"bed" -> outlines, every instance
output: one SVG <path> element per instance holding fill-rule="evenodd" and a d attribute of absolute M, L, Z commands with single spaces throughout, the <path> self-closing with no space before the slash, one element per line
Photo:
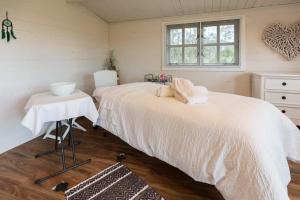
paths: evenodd
<path fill-rule="evenodd" d="M 181 170 L 197 181 L 215 185 L 226 200 L 282 200 L 289 199 L 288 195 L 287 186 L 291 179 L 287 159 L 300 162 L 300 133 L 296 126 L 274 106 L 264 101 L 258 99 L 225 93 L 209 92 L 208 101 L 203 104 L 190 105 L 184 104 L 171 97 L 161 98 L 155 96 L 155 92 L 160 85 L 153 83 L 133 83 L 110 87 L 102 87 L 95 90 L 94 95 L 99 102 L 99 118 L 97 124 L 128 143 L 133 147 L 151 156 L 156 157 Z"/>

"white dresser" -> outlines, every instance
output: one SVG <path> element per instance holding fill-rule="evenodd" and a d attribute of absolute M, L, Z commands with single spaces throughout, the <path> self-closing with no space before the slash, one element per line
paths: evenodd
<path fill-rule="evenodd" d="M 252 96 L 258 98 L 262 99 L 269 102 L 273 104 L 291 119 L 296 125 L 300 126 L 300 73 L 254 73 L 252 77 Z"/>

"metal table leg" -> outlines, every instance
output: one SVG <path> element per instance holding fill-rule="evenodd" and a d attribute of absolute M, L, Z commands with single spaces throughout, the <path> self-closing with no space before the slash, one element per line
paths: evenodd
<path fill-rule="evenodd" d="M 40 184 L 44 182 L 49 179 L 64 173 L 68 172 L 68 171 L 76 168 L 83 165 L 88 163 L 91 162 L 91 159 L 90 159 L 74 164 L 70 166 L 65 168 L 65 169 L 58 171 L 50 175 L 43 178 L 37 179 L 35 182 L 35 184 Z"/>
<path fill-rule="evenodd" d="M 64 173 L 72 169 L 74 169 L 78 167 L 88 163 L 91 162 L 91 159 L 88 159 L 77 163 L 75 149 L 75 145 L 73 136 L 72 125 L 72 119 L 69 119 L 70 127 L 70 129 L 68 133 L 68 143 L 72 144 L 71 145 L 72 151 L 73 164 L 70 166 L 66 167 L 65 158 L 65 154 L 64 141 L 62 138 L 61 147 L 61 154 L 62 170 L 56 172 L 50 175 L 43 178 L 37 179 L 35 182 L 35 184 L 40 184 L 51 178 Z M 51 151 L 41 153 L 36 155 L 36 158 L 41 156 L 50 154 L 50 152 L 52 153 L 57 151 L 58 129 L 60 130 L 61 139 L 63 134 L 61 122 L 60 120 L 56 125 L 56 132 L 55 149 Z"/>
<path fill-rule="evenodd" d="M 75 165 L 76 161 L 75 147 L 73 135 L 72 129 L 71 127 L 69 134 L 69 143 L 71 143 L 72 147 L 71 145 L 72 149 L 72 154 L 73 162 Z M 72 119 L 70 119 L 69 122 L 70 126 L 72 126 Z"/>
<path fill-rule="evenodd" d="M 58 130 L 59 122 L 56 122 L 56 126 L 55 135 L 55 149 L 56 151 L 58 147 L 57 143 L 58 145 Z"/>
<path fill-rule="evenodd" d="M 63 166 L 63 170 L 65 170 L 66 166 L 65 165 L 65 159 L 64 144 L 63 134 L 61 122 L 60 120 L 59 125 L 61 136 L 61 161 Z"/>
<path fill-rule="evenodd" d="M 50 150 L 39 153 L 36 154 L 35 157 L 36 158 L 51 154 L 56 152 L 58 147 L 58 134 L 59 126 L 60 122 L 58 120 L 56 123 L 56 128 L 55 133 L 56 131 L 55 136 L 55 145 L 53 150 Z"/>

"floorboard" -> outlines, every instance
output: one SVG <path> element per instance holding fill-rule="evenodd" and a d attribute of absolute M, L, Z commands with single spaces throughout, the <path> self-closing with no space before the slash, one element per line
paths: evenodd
<path fill-rule="evenodd" d="M 100 128 L 96 130 L 92 128 L 91 124 L 81 118 L 80 122 L 89 130 L 85 133 L 75 130 L 75 137 L 82 142 L 77 149 L 77 155 L 79 160 L 83 160 L 89 158 L 93 159 L 91 163 L 78 168 L 67 173 L 51 179 L 40 185 L 35 185 L 34 180 L 47 175 L 60 169 L 60 162 L 58 156 L 54 154 L 35 159 L 33 154 L 53 148 L 53 140 L 44 140 L 40 137 L 4 153 L 0 155 L 0 199 L 4 199 L 8 200 L 13 199 L 65 199 L 64 193 L 60 192 L 55 192 L 51 190 L 53 186 L 62 181 L 66 181 L 72 186 L 77 184 L 116 162 L 116 156 L 121 152 L 126 153 L 127 157 L 125 164 L 134 172 L 145 180 L 168 200 L 206 200 L 210 199 L 217 200 L 222 200 L 222 197 L 215 187 L 207 184 L 197 182 L 179 170 L 155 158 L 150 157 L 139 151 L 134 149 L 114 135 L 108 133 L 106 138 L 103 136 L 104 130 Z M 292 180 L 288 187 L 291 200 L 300 200 L 300 165 L 289 162 L 292 173 Z M 71 161 L 70 148 L 67 151 L 67 162 Z"/>

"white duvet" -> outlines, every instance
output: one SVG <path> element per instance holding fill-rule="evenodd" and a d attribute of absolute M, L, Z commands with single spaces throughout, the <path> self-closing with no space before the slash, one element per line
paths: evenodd
<path fill-rule="evenodd" d="M 154 156 L 180 169 L 197 181 L 215 185 L 226 200 L 283 200 L 288 199 L 287 186 L 290 180 L 290 175 L 287 158 L 296 161 L 300 161 L 300 133 L 296 126 L 274 106 L 266 102 L 257 99 L 224 93 L 209 92 L 208 100 L 205 104 L 191 105 L 184 104 L 171 97 L 163 98 L 156 97 L 155 93 L 159 85 L 152 83 L 135 83 L 95 90 L 94 95 L 100 100 L 98 125 L 119 137 L 135 148 L 144 152 L 150 156 Z"/>

